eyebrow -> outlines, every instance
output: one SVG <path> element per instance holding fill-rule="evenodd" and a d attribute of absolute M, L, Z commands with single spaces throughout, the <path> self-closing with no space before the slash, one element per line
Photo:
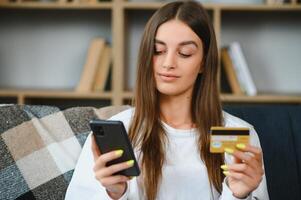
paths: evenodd
<path fill-rule="evenodd" d="M 181 46 L 190 45 L 191 44 L 197 47 L 198 49 L 198 46 L 196 42 L 192 41 L 184 41 L 178 44 Z M 162 45 L 166 45 L 166 43 L 160 40 L 156 39 L 155 38 L 155 43 L 162 44 Z"/>

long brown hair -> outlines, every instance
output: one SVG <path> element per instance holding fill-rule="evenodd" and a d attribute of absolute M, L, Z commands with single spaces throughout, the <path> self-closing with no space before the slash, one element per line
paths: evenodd
<path fill-rule="evenodd" d="M 165 146 L 167 139 L 160 118 L 159 95 L 156 86 L 153 70 L 154 42 L 157 30 L 160 25 L 170 20 L 175 19 L 182 21 L 194 31 L 199 37 L 203 43 L 204 56 L 202 61 L 204 70 L 196 79 L 192 96 L 191 113 L 192 121 L 195 123 L 199 133 L 198 146 L 201 158 L 204 162 L 206 166 L 210 183 L 221 193 L 223 176 L 220 166 L 224 161 L 223 155 L 219 154 L 210 154 L 209 149 L 209 132 L 211 126 L 217 126 L 222 124 L 222 114 L 221 105 L 219 97 L 219 88 L 217 84 L 218 62 L 218 53 L 215 35 L 212 25 L 206 11 L 199 3 L 191 1 L 173 2 L 167 4 L 155 12 L 148 22 L 145 28 L 140 47 L 138 62 L 137 76 L 134 101 L 135 111 L 130 128 L 129 133 L 130 138 L 134 146 L 141 150 L 141 156 L 142 175 L 145 194 L 149 200 L 155 200 L 162 176 L 162 167 L 165 161 Z"/>

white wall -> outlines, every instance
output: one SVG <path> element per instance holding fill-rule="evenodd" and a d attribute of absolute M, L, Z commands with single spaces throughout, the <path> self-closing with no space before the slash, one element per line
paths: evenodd
<path fill-rule="evenodd" d="M 110 21 L 111 15 L 109 11 L 99 11 L 64 10 L 60 11 L 48 10 L 1 10 L 0 12 L 0 87 L 25 88 L 37 88 L 42 89 L 46 88 L 61 89 L 69 89 L 74 88 L 79 81 L 82 68 L 85 62 L 87 52 L 90 40 L 94 37 L 101 36 L 111 41 L 111 23 Z"/>

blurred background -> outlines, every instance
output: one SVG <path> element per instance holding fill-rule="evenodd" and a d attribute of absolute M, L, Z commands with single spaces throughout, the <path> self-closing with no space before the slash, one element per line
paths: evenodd
<path fill-rule="evenodd" d="M 0 103 L 39 104 L 54 105 L 64 108 L 75 106 L 97 106 L 130 104 L 135 82 L 136 63 L 139 45 L 144 26 L 152 14 L 167 1 L 135 0 L 131 1 L 117 0 L 109 1 L 83 0 L 0 0 Z M 215 29 L 220 50 L 225 52 L 220 55 L 222 99 L 225 104 L 255 103 L 268 104 L 272 103 L 281 104 L 301 104 L 301 98 L 301 3 L 297 0 L 200 0 L 210 15 Z"/>

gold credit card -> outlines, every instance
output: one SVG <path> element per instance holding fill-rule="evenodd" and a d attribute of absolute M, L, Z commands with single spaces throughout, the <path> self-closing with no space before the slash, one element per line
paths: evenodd
<path fill-rule="evenodd" d="M 245 144 L 249 144 L 249 128 L 241 127 L 211 127 L 210 134 L 210 152 L 213 153 L 224 153 L 224 149 L 227 148 L 235 149 L 236 148 L 236 144 L 240 143 Z"/>

